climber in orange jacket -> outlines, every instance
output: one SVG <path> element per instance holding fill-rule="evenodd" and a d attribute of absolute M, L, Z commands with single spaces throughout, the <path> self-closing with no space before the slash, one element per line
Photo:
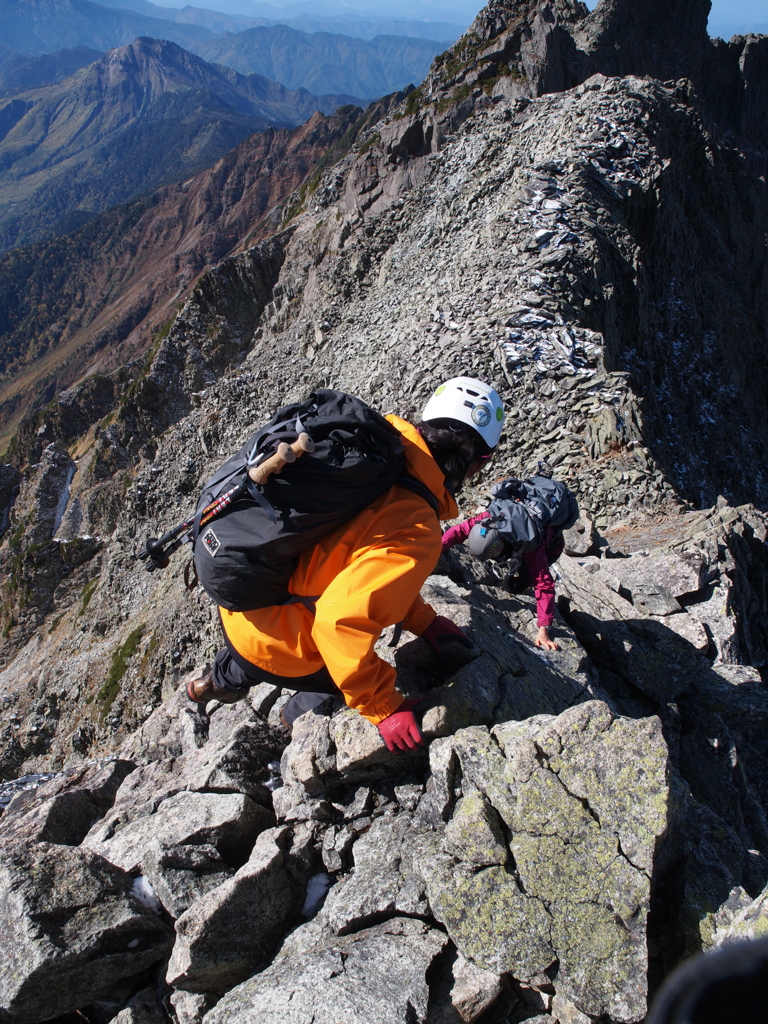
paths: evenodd
<path fill-rule="evenodd" d="M 301 556 L 289 586 L 291 594 L 308 600 L 242 612 L 219 609 L 227 646 L 216 657 L 212 670 L 188 685 L 188 697 L 199 704 L 215 698 L 230 703 L 245 698 L 249 687 L 265 681 L 299 691 L 283 706 L 283 721 L 288 725 L 332 694 L 341 694 L 347 704 L 377 726 L 389 750 L 411 748 L 424 743 L 413 713 L 414 700 L 405 700 L 396 688 L 396 670 L 377 656 L 374 646 L 385 628 L 398 623 L 417 636 L 423 636 L 439 656 L 446 641 L 471 642 L 455 624 L 440 616 L 420 597 L 420 590 L 440 558 L 442 536 L 440 522 L 426 499 L 397 483 L 388 492 Z M 387 417 L 403 438 L 407 473 L 423 483 L 436 498 L 441 519 L 453 519 L 459 514 L 453 493 L 489 459 L 500 437 L 504 416 L 502 403 L 494 389 L 472 378 L 455 378 L 440 386 L 425 407 L 419 428 L 396 416 Z"/>

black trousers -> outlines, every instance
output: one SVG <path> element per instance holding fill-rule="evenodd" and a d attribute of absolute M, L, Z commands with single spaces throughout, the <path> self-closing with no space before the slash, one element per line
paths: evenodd
<path fill-rule="evenodd" d="M 285 677 L 273 674 L 250 663 L 231 646 L 225 634 L 227 646 L 216 655 L 212 668 L 213 682 L 216 687 L 245 697 L 250 687 L 266 682 L 272 685 L 298 691 L 282 708 L 282 719 L 290 726 L 299 715 L 319 705 L 331 695 L 343 697 L 342 691 L 336 686 L 325 667 L 314 673 L 301 677 Z"/>

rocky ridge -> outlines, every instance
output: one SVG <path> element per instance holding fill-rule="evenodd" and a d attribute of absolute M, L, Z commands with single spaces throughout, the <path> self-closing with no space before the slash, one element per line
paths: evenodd
<path fill-rule="evenodd" d="M 758 266 L 765 197 L 759 180 L 705 124 L 689 84 L 597 76 L 546 95 L 513 72 L 458 96 L 455 67 L 447 91 L 422 107 L 429 83 L 360 139 L 357 149 L 286 206 L 285 230 L 206 275 L 110 421 L 67 446 L 56 438 L 61 411 L 26 436 L 19 466 L 2 477 L 12 506 L 2 555 L 17 574 L 7 597 L 1 763 L 7 777 L 51 767 L 75 769 L 2 815 L 6 892 L 19 890 L 21 840 L 67 847 L 62 868 L 98 886 L 137 929 L 149 883 L 166 939 L 150 928 L 135 950 L 152 950 L 158 967 L 95 955 L 122 945 L 105 924 L 63 952 L 83 980 L 56 1009 L 122 1023 L 170 1008 L 178 1021 L 269 1020 L 366 1021 L 640 1021 L 657 981 L 682 955 L 764 927 L 767 828 L 764 784 L 766 515 L 744 500 L 764 501 L 760 376 L 764 279 L 734 272 L 722 288 L 710 266 Z M 289 738 L 278 724 L 282 693 L 260 686 L 246 703 L 197 716 L 183 698 L 183 675 L 218 648 L 217 623 L 204 595 L 185 595 L 177 575 L 147 576 L 132 557 L 147 532 L 182 518 L 200 482 L 274 406 L 322 383 L 346 387 L 400 412 L 416 413 L 436 378 L 466 370 L 494 381 L 512 412 L 493 476 L 524 471 L 546 454 L 578 493 L 584 513 L 558 566 L 559 652 L 536 651 L 533 598 L 510 593 L 480 565 L 455 553 L 427 583 L 425 597 L 472 634 L 478 656 L 459 670 L 430 663 L 421 640 L 381 646 L 407 694 L 431 691 L 421 714 L 429 752 L 393 760 L 366 721 L 332 705 L 300 719 Z M 43 1020 L 63 958 L 39 936 L 20 935 L 19 944 L 40 967 L 33 979 L 17 970 L 1 993 L 9 1019 Z M 480 15 L 476 37 L 552 41 L 546 25 L 582 25 L 580 8 L 520 7 L 497 3 Z M 97 799 L 77 762 L 115 750 L 125 778 Z M 54 805 L 70 787 L 85 810 L 75 833 L 57 832 Z M 88 423 L 92 384 L 67 396 L 67 423 Z M 741 326 L 743 367 L 726 355 L 735 316 Z M 26 888 L 25 913 L 43 921 L 42 892 Z M 465 512 L 482 500 L 482 487 L 463 496 Z M 330 886 L 319 913 L 307 895 Z M 245 915 L 256 924 L 257 940 L 237 926 Z"/>
<path fill-rule="evenodd" d="M 424 587 L 427 600 L 473 635 L 477 656 L 458 671 L 435 663 L 422 640 L 381 641 L 380 653 L 395 664 L 405 694 L 430 693 L 420 714 L 429 752 L 390 756 L 373 726 L 334 702 L 299 719 L 288 737 L 277 716 L 287 694 L 262 684 L 239 706 L 211 705 L 203 716 L 189 705 L 182 685 L 122 744 L 117 759 L 73 769 L 13 796 L 0 820 L 0 906 L 11 892 L 37 931 L 14 931 L 14 963 L 0 990 L 8 1021 L 41 1021 L 77 1008 L 88 1020 L 176 1021 L 336 1021 L 342 1007 L 349 1021 L 560 1021 L 641 1021 L 651 985 L 681 955 L 763 926 L 768 863 L 763 855 L 766 692 L 758 672 L 731 660 L 740 648 L 735 633 L 703 646 L 714 604 L 745 583 L 729 566 L 729 545 L 755 529 L 765 550 L 768 520 L 748 509 L 725 508 L 714 514 L 688 513 L 676 522 L 610 537 L 611 559 L 577 554 L 579 530 L 558 565 L 561 651 L 543 655 L 533 647 L 534 603 L 530 595 L 512 596 L 475 561 L 454 552 Z M 88 893 L 92 909 L 85 935 L 77 912 L 56 900 L 59 935 L 81 937 L 54 944 L 46 912 L 50 863 L 57 886 Z M 23 857 L 34 856 L 42 871 L 29 877 Z"/>

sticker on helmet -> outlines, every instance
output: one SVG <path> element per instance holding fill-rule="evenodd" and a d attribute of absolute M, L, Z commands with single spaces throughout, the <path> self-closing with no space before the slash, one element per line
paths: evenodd
<path fill-rule="evenodd" d="M 472 421 L 480 427 L 485 427 L 490 423 L 491 415 L 489 408 L 484 405 L 475 405 L 471 412 Z"/>
<path fill-rule="evenodd" d="M 221 546 L 221 542 L 214 532 L 212 528 L 209 528 L 201 538 L 206 550 L 208 551 L 211 556 L 215 557 Z"/>

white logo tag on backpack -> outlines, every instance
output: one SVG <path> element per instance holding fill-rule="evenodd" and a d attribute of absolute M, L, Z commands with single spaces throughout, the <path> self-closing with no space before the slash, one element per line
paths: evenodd
<path fill-rule="evenodd" d="M 211 527 L 203 535 L 201 539 L 205 548 L 209 553 L 210 555 L 215 557 L 222 544 Z"/>

